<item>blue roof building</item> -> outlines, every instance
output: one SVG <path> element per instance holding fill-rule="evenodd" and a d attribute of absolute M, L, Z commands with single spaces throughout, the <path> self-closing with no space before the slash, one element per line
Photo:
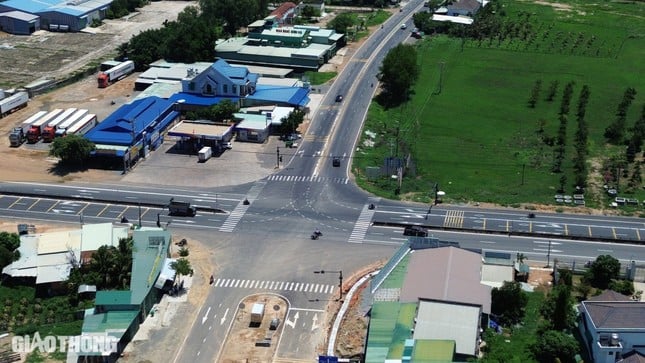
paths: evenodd
<path fill-rule="evenodd" d="M 40 21 L 38 16 L 20 11 L 7 11 L 9 12 L 0 13 L 0 30 L 11 34 L 22 35 L 30 35 L 40 28 Z"/>
<path fill-rule="evenodd" d="M 101 20 L 105 18 L 107 11 L 113 0 L 8 0 L 0 3 L 0 12 L 19 11 L 35 15 L 39 17 L 39 28 L 54 31 L 79 31 L 91 24 L 93 20 Z"/>
<path fill-rule="evenodd" d="M 86 134 L 85 137 L 97 146 L 93 156 L 114 156 L 124 158 L 124 163 L 129 164 L 134 162 L 147 151 L 156 149 L 162 143 L 161 133 L 167 129 L 171 123 L 175 121 L 180 113 L 174 110 L 173 102 L 154 96 L 136 100 L 131 103 L 122 106 Z"/>

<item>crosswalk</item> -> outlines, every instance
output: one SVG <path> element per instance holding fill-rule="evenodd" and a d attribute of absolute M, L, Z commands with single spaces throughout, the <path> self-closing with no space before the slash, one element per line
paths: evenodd
<path fill-rule="evenodd" d="M 350 243 L 362 243 L 364 238 L 371 223 L 375 210 L 373 209 L 369 209 L 369 205 L 378 203 L 380 200 L 380 198 L 369 198 L 368 203 L 364 206 L 351 234 L 348 241 Z"/>
<path fill-rule="evenodd" d="M 458 228 L 462 228 L 464 220 L 464 211 L 454 210 L 448 210 L 445 217 L 443 226 L 446 227 Z"/>
<path fill-rule="evenodd" d="M 266 182 L 258 181 L 251 188 L 247 194 L 246 198 L 250 203 L 247 205 L 245 205 L 242 200 L 236 207 L 229 215 L 220 228 L 220 232 L 232 232 L 235 228 L 248 209 L 252 203 L 259 195 L 262 190 L 266 184 Z"/>
<path fill-rule="evenodd" d="M 232 279 L 222 278 L 217 278 L 214 283 L 214 287 L 229 288 L 256 289 L 282 291 L 290 291 L 321 294 L 333 294 L 336 285 L 295 282 L 277 281 L 255 280 Z"/>
<path fill-rule="evenodd" d="M 317 182 L 321 183 L 326 182 L 341 184 L 349 184 L 349 178 L 334 178 L 330 177 L 310 176 L 305 176 L 283 175 L 272 175 L 268 177 L 267 176 L 267 180 L 272 181 L 297 182 Z"/>

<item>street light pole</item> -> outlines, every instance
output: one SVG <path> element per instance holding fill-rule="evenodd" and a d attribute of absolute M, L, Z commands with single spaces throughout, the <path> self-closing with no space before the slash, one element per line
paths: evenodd
<path fill-rule="evenodd" d="M 276 168 L 279 168 L 280 166 L 280 153 L 279 146 L 276 147 L 277 159 Z"/>
<path fill-rule="evenodd" d="M 550 261 L 551 245 L 551 240 L 549 240 L 548 243 L 547 260 L 547 267 L 551 266 L 550 265 Z"/>
<path fill-rule="evenodd" d="M 314 271 L 315 274 L 338 273 L 339 275 L 339 296 L 338 301 L 340 301 L 342 300 L 343 280 L 343 275 L 342 270 L 336 271 L 320 270 Z"/>

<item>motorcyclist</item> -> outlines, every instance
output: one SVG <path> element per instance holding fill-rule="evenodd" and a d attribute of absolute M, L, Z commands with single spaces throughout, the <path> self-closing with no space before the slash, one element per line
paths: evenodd
<path fill-rule="evenodd" d="M 214 280 L 214 278 L 212 274 L 210 277 L 210 284 L 213 284 Z"/>
<path fill-rule="evenodd" d="M 318 236 L 322 236 L 322 234 L 319 229 L 317 229 L 314 231 L 314 235 Z"/>

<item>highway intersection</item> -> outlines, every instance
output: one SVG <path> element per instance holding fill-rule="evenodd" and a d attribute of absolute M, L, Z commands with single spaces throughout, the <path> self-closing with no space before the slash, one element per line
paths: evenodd
<path fill-rule="evenodd" d="M 458 242 L 462 247 L 523 254 L 535 262 L 552 258 L 583 263 L 601 254 L 610 254 L 624 262 L 643 259 L 644 249 L 640 243 L 645 236 L 645 222 L 632 218 L 535 212 L 535 218 L 528 218 L 528 211 L 463 206 L 410 204 L 383 200 L 358 189 L 349 179 L 350 162 L 365 114 L 374 93 L 373 83 L 381 60 L 390 48 L 409 38 L 409 32 L 399 30 L 399 25 L 424 5 L 419 0 L 411 2 L 387 21 L 385 29 L 376 32 L 356 52 L 331 87 L 296 153 L 276 172 L 254 182 L 219 188 L 181 188 L 117 184 L 56 184 L 0 182 L 0 217 L 36 221 L 43 220 L 74 224 L 120 221 L 124 216 L 131 223 L 153 226 L 158 224 L 206 243 L 216 254 L 217 266 L 213 286 L 191 325 L 190 331 L 177 346 L 167 361 L 196 363 L 217 361 L 240 302 L 251 295 L 262 293 L 278 294 L 288 301 L 289 309 L 284 321 L 275 361 L 313 361 L 328 332 L 322 324 L 329 318 L 326 307 L 339 293 L 336 275 L 313 274 L 317 270 L 343 271 L 347 275 L 375 262 L 386 260 L 407 238 L 402 234 L 404 225 L 414 224 L 429 227 L 431 235 L 442 240 Z M 166 206 L 170 198 L 189 202 L 199 208 L 196 217 L 170 217 Z M 315 241 L 308 238 L 314 229 L 320 229 L 324 236 Z M 344 94 L 344 106 L 336 104 L 334 96 Z M 341 167 L 332 167 L 332 157 L 341 157 Z"/>

